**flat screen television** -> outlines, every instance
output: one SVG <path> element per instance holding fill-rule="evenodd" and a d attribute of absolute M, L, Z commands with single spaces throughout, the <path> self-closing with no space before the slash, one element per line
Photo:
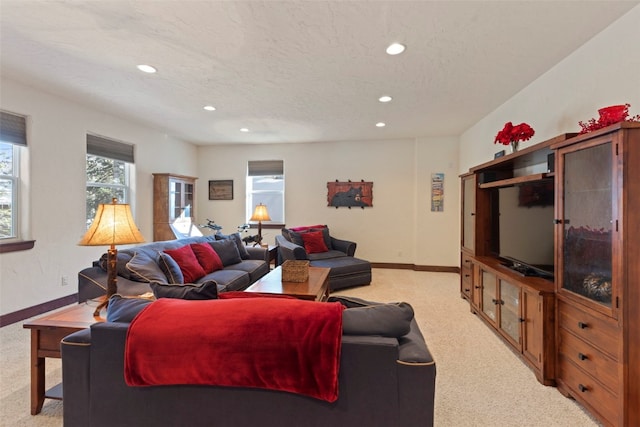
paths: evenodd
<path fill-rule="evenodd" d="M 533 183 L 527 183 L 516 186 L 496 189 L 491 194 L 491 250 L 494 255 L 498 256 L 505 265 L 525 275 L 539 276 L 553 281 L 554 269 L 554 190 L 552 181 L 542 181 Z"/>

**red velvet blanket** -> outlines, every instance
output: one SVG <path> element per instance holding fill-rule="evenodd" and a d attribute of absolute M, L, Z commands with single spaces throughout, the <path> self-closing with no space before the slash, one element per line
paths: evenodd
<path fill-rule="evenodd" d="M 152 303 L 135 318 L 129 327 L 125 351 L 125 382 L 131 386 L 144 386 L 190 384 L 247 387 L 279 390 L 301 394 L 333 403 L 338 397 L 338 377 L 342 330 L 342 305 L 338 303 L 314 302 L 283 298 L 234 298 L 218 300 L 194 300 L 160 299 Z"/>

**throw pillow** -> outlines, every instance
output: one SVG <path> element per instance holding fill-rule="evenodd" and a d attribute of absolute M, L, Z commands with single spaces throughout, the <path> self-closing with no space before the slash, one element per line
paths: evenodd
<path fill-rule="evenodd" d="M 308 254 L 327 252 L 328 249 L 325 243 L 322 231 L 316 231 L 312 232 L 301 233 L 301 237 L 303 241 L 305 249 Z"/>
<path fill-rule="evenodd" d="M 190 245 L 186 245 L 177 249 L 169 250 L 171 249 L 164 250 L 164 253 L 168 255 L 176 261 L 182 273 L 184 282 L 182 283 L 194 283 L 206 274 L 195 255 Z"/>
<path fill-rule="evenodd" d="M 109 303 L 107 309 L 107 314 L 106 318 L 107 322 L 115 322 L 130 323 L 136 315 L 151 303 L 153 302 L 149 299 L 137 298 L 127 298 L 123 297 L 119 294 L 115 294 L 109 299 Z"/>
<path fill-rule="evenodd" d="M 224 240 L 215 241 L 209 243 L 216 252 L 220 258 L 224 267 L 242 262 L 236 243 L 232 240 L 226 239 Z"/>
<path fill-rule="evenodd" d="M 172 257 L 167 254 L 163 252 L 159 252 L 158 263 L 162 271 L 166 277 L 166 281 L 171 284 L 180 284 L 184 283 L 184 277 L 180 268 L 176 261 Z M 159 282 L 165 282 L 164 280 Z"/>
<path fill-rule="evenodd" d="M 343 333 L 346 335 L 375 335 L 399 338 L 409 333 L 411 329 L 411 323 L 414 317 L 414 311 L 410 304 L 405 302 L 391 303 L 377 303 L 356 299 L 357 298 L 330 297 L 329 301 L 333 302 L 337 301 L 343 304 L 347 309 L 343 311 Z"/>
<path fill-rule="evenodd" d="M 129 276 L 130 280 L 142 282 L 148 282 L 155 281 L 166 282 L 167 278 L 157 261 L 145 252 L 137 252 L 126 265 L 127 270 L 130 272 Z"/>
<path fill-rule="evenodd" d="M 213 249 L 211 245 L 207 243 L 196 243 L 190 245 L 198 261 L 204 270 L 206 274 L 212 273 L 212 272 L 223 269 L 223 264 L 219 256 Z"/>
<path fill-rule="evenodd" d="M 218 295 L 217 284 L 213 279 L 202 283 L 178 285 L 174 284 L 173 285 L 156 282 L 149 283 L 156 298 L 172 298 L 190 300 L 202 300 L 217 299 Z"/>
<path fill-rule="evenodd" d="M 235 233 L 230 235 L 216 234 L 215 237 L 216 240 L 225 240 L 229 239 L 235 242 L 241 259 L 250 259 L 250 256 L 245 246 L 239 233 Z"/>

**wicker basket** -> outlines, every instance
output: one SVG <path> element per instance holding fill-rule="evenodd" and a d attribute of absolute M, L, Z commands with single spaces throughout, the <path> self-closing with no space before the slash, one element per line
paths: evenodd
<path fill-rule="evenodd" d="M 309 261 L 299 260 L 287 260 L 281 265 L 282 271 L 282 282 L 304 282 L 308 280 L 309 272 Z"/>

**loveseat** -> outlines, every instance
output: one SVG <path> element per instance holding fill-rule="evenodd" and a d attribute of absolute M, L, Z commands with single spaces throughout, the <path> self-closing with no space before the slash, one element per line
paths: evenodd
<path fill-rule="evenodd" d="M 127 296 L 141 295 L 152 292 L 157 296 L 165 292 L 180 291 L 184 294 L 189 293 L 205 293 L 210 296 L 222 292 L 243 290 L 269 272 L 269 256 L 266 249 L 258 247 L 248 247 L 243 244 L 238 233 L 227 236 L 219 235 L 195 237 L 149 243 L 118 250 L 117 259 L 117 285 L 119 294 Z M 106 253 L 101 259 L 94 262 L 92 267 L 85 268 L 78 273 L 78 303 L 104 295 L 107 287 Z M 203 274 L 199 269 L 205 256 L 214 256 L 209 252 L 209 247 L 213 249 L 216 255 L 215 265 L 208 266 Z M 195 250 L 196 262 L 188 263 L 189 258 L 183 256 L 181 249 Z M 194 266 L 198 268 L 199 273 L 194 275 L 184 269 L 195 270 Z M 185 285 L 179 289 L 173 285 Z"/>
<path fill-rule="evenodd" d="M 371 262 L 354 257 L 357 244 L 351 241 L 336 238 L 330 234 L 329 228 L 325 225 L 314 225 L 298 227 L 283 228 L 280 235 L 276 236 L 275 240 L 278 247 L 278 259 L 280 263 L 289 260 L 309 260 L 311 266 L 318 267 L 330 268 L 329 285 L 331 291 L 354 286 L 367 285 L 371 284 Z"/>
<path fill-rule="evenodd" d="M 106 426 L 223 426 L 228 427 L 251 426 L 271 427 L 326 426 L 413 427 L 433 426 L 436 366 L 415 320 L 410 306 L 405 303 L 386 304 L 372 303 L 354 298 L 332 297 L 330 302 L 339 302 L 347 308 L 342 311 L 342 330 L 339 351 L 339 370 L 337 374 L 337 400 L 327 401 L 286 391 L 255 388 L 201 385 L 128 386 L 125 381 L 125 347 L 131 319 L 144 314 L 130 315 L 120 311 L 120 320 L 110 315 L 112 310 L 118 311 L 119 304 L 117 300 L 109 304 L 108 321 L 65 337 L 61 343 L 62 359 L 65 427 Z M 176 364 L 176 369 L 181 365 L 189 365 L 192 358 L 186 353 Z M 247 342 L 246 351 L 253 351 L 253 343 Z M 136 305 L 148 304 L 138 300 L 130 302 Z M 305 304 L 328 304 L 317 302 L 300 301 Z M 218 319 L 211 319 L 212 326 L 222 321 Z M 159 304 L 161 299 L 149 304 Z"/>

